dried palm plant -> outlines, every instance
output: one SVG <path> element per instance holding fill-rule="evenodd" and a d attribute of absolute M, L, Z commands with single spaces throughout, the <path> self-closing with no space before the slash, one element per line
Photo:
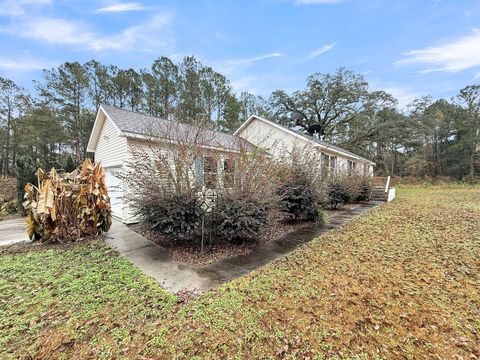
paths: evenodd
<path fill-rule="evenodd" d="M 27 213 L 28 234 L 30 239 L 45 242 L 58 242 L 62 243 L 78 241 L 88 236 L 95 236 L 108 231 L 112 223 L 110 199 L 105 181 L 105 176 L 100 162 L 94 164 L 87 158 L 79 168 L 69 173 L 59 174 L 53 167 L 48 174 L 39 168 L 36 174 L 38 183 L 38 187 L 30 183 L 26 185 L 23 205 Z"/>

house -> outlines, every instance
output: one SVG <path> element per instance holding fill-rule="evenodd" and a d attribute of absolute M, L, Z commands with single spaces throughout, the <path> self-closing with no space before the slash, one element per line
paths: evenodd
<path fill-rule="evenodd" d="M 165 148 L 188 143 L 195 143 L 204 150 L 201 161 L 196 162 L 193 176 L 199 185 L 208 188 L 214 188 L 233 179 L 234 168 L 229 160 L 241 152 L 252 152 L 257 148 L 244 139 L 231 135 L 206 129 L 200 129 L 192 126 L 105 105 L 100 105 L 87 146 L 87 152 L 94 153 L 96 161 L 101 161 L 104 168 L 111 201 L 113 215 L 125 223 L 133 223 L 138 222 L 127 200 L 128 194 L 118 174 L 125 168 L 130 160 L 134 157 L 135 151 L 142 150 L 146 153 L 150 152 L 152 144 L 156 146 Z"/>
<path fill-rule="evenodd" d="M 375 163 L 369 160 L 337 146 L 333 145 L 309 135 L 299 133 L 288 128 L 259 116 L 253 115 L 242 124 L 236 131 L 234 135 L 244 139 L 257 146 L 266 150 L 275 157 L 280 158 L 291 152 L 294 148 L 307 149 L 315 152 L 319 162 L 319 168 L 324 169 L 331 173 L 344 170 L 356 172 L 358 174 L 369 176 L 373 176 L 373 168 Z"/>
<path fill-rule="evenodd" d="M 274 157 L 280 158 L 296 146 L 308 146 L 318 152 L 320 163 L 331 171 L 344 168 L 368 175 L 373 175 L 373 162 L 345 150 L 309 136 L 301 134 L 258 116 L 252 116 L 232 135 L 196 127 L 105 105 L 100 105 L 87 147 L 87 152 L 95 153 L 95 161 L 101 161 L 105 170 L 106 179 L 110 194 L 113 215 L 125 223 L 138 222 L 127 200 L 128 195 L 118 175 L 127 165 L 132 158 L 134 149 L 143 149 L 148 151 L 153 142 L 159 147 L 173 147 L 192 142 L 205 149 L 205 154 L 196 165 L 193 176 L 200 186 L 207 188 L 214 188 L 232 180 L 235 172 L 234 166 L 230 161 L 234 155 L 243 152 L 252 152 L 261 147 Z"/>

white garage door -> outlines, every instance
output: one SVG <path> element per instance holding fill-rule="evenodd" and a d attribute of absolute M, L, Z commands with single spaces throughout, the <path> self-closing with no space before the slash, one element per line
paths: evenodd
<path fill-rule="evenodd" d="M 123 219 L 123 193 L 122 182 L 119 178 L 114 175 L 122 169 L 119 167 L 111 167 L 105 169 L 106 181 L 107 186 L 110 198 L 112 209 L 112 214 L 119 219 Z"/>

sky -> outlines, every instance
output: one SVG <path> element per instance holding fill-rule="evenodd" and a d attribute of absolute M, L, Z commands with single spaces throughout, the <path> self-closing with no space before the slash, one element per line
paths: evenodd
<path fill-rule="evenodd" d="M 260 0 L 256 1 L 200 0 L 167 1 L 123 0 L 90 1 L 82 0 L 0 0 L 0 76 L 9 78 L 28 89 L 33 89 L 32 80 L 41 78 L 42 69 L 57 66 L 66 61 L 86 62 L 92 59 L 126 68 L 142 69 L 149 66 L 158 56 L 167 56 L 178 62 L 186 55 L 192 55 L 228 77 L 236 91 L 247 91 L 267 97 L 273 90 L 282 89 L 291 92 L 303 88 L 309 75 L 317 72 L 330 73 L 342 66 L 364 75 L 373 90 L 386 90 L 397 98 L 403 107 L 418 97 L 430 95 L 434 98 L 450 98 L 466 85 L 480 82 L 480 0 Z"/>

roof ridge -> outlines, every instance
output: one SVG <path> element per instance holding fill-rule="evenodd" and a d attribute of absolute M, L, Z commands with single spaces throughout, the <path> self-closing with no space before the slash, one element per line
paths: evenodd
<path fill-rule="evenodd" d="M 110 105 L 101 103 L 103 104 L 100 104 L 101 107 L 109 107 L 114 109 L 132 113 L 135 114 L 147 116 L 156 118 L 161 120 L 173 122 L 177 122 L 172 120 L 171 120 L 161 117 L 153 115 L 148 114 L 143 112 L 135 111 L 128 109 L 122 108 L 115 106 Z"/>
<path fill-rule="evenodd" d="M 147 114 L 143 112 L 135 111 L 101 103 L 100 106 L 113 108 L 113 109 L 127 112 L 138 115 L 154 118 L 160 120 L 178 124 L 190 127 L 195 127 L 202 130 L 207 130 L 219 134 L 231 136 L 237 138 L 241 138 L 236 135 L 217 130 L 207 127 L 202 127 L 184 122 L 173 120 L 165 119 L 165 118 L 153 115 Z M 131 131 L 126 131 L 129 132 L 135 133 L 137 132 Z"/>

